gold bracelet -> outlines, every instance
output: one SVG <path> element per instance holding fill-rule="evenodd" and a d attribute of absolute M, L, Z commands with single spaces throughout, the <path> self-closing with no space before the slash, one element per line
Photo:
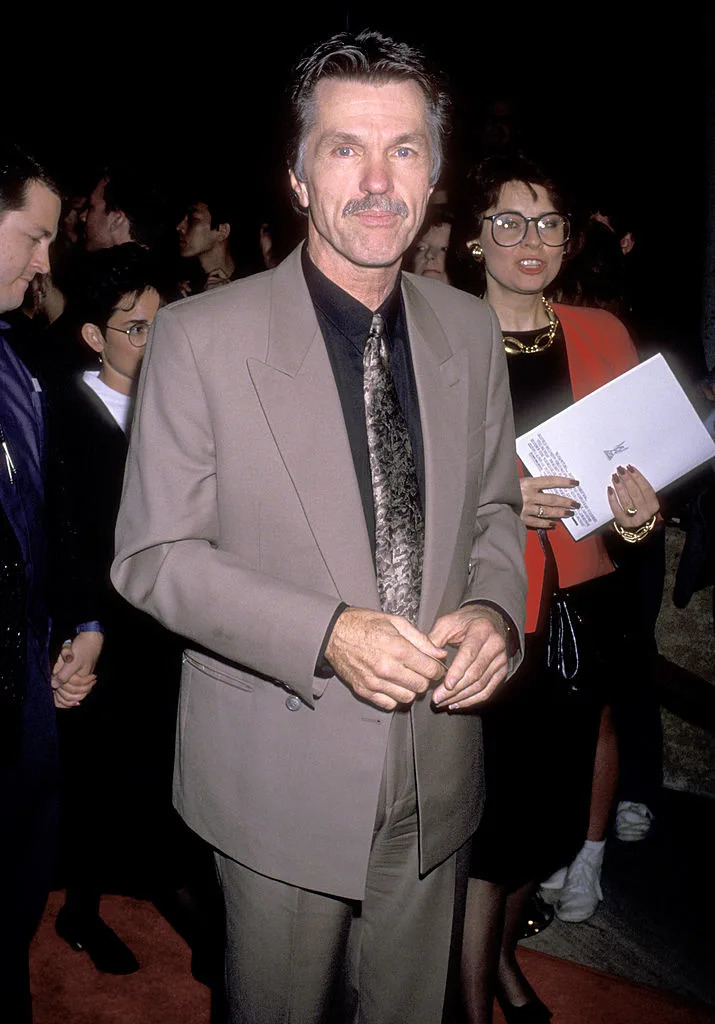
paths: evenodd
<path fill-rule="evenodd" d="M 652 530 L 656 524 L 657 512 L 644 524 L 639 528 L 635 530 L 629 530 L 625 529 L 614 520 L 613 526 L 617 533 L 628 543 L 637 543 L 644 539 Z"/>

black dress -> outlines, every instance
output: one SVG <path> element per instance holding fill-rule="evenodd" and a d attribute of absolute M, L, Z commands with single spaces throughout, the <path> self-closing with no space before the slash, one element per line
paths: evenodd
<path fill-rule="evenodd" d="M 470 875 L 515 889 L 530 880 L 544 878 L 573 859 L 583 843 L 588 825 L 592 772 L 603 698 L 602 672 L 593 664 L 593 683 L 575 696 L 549 678 L 545 670 L 545 636 L 537 633 L 526 637 L 524 664 L 502 690 L 498 699 L 482 712 L 484 739 L 486 800 L 482 820 L 473 841 Z M 507 356 L 517 437 L 573 402 L 565 344 L 560 327 L 551 346 L 540 353 Z M 590 618 L 598 617 L 611 599 L 600 594 L 613 588 L 609 576 L 577 587 Z M 543 330 L 513 335 L 528 345 Z"/>

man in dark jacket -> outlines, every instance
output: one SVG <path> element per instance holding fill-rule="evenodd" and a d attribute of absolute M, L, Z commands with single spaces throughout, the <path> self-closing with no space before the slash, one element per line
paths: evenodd
<path fill-rule="evenodd" d="M 3 880 L 3 903 L 0 909 L 0 1005 L 7 1024 L 24 1024 L 32 1019 L 29 986 L 28 950 L 50 888 L 57 817 L 57 784 L 55 707 L 74 707 L 94 683 L 93 670 L 102 645 L 97 623 L 77 621 L 75 639 L 67 641 L 51 677 L 48 652 L 47 545 L 44 496 L 45 426 L 42 388 L 13 350 L 9 326 L 0 318 L 0 503 L 0 745 L 0 816 L 3 838 L 0 848 L 0 876 Z M 0 314 L 19 307 L 31 278 L 49 270 L 48 248 L 55 235 L 60 207 L 57 187 L 34 160 L 12 145 L 0 146 Z"/>

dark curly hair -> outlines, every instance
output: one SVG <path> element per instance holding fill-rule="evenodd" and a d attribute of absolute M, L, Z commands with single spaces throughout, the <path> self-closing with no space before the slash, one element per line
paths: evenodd
<path fill-rule="evenodd" d="M 544 167 L 518 152 L 487 157 L 469 173 L 467 195 L 463 214 L 459 219 L 459 229 L 453 232 L 453 245 L 457 267 L 455 274 L 457 286 L 481 296 L 486 291 L 486 277 L 484 265 L 476 262 L 467 248 L 467 242 L 480 236 L 486 211 L 497 204 L 503 186 L 510 182 L 519 182 L 529 188 L 535 200 L 535 185 L 544 188 L 555 211 L 569 217 L 572 223 L 571 236 L 564 249 L 564 260 L 572 257 L 581 247 L 581 214 L 573 196 L 561 182 Z"/>
<path fill-rule="evenodd" d="M 127 294 L 138 296 L 150 287 L 161 292 L 161 274 L 150 252 L 133 242 L 124 244 L 86 254 L 77 270 L 68 298 L 67 313 L 69 320 L 79 328 L 85 323 L 94 323 L 103 331 L 122 297 Z"/>

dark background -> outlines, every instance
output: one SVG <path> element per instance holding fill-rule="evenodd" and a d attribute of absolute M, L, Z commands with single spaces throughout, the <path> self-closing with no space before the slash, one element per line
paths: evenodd
<path fill-rule="evenodd" d="M 706 98 L 712 83 L 713 18 L 687 4 L 670 5 L 658 16 L 649 5 L 577 6 L 494 4 L 468 8 L 443 2 L 420 14 L 406 6 L 386 3 L 300 7 L 194 4 L 186 8 L 97 7 L 84 16 L 59 10 L 51 17 L 28 6 L 3 31 L 3 120 L 9 131 L 48 164 L 68 189 L 81 188 L 97 167 L 116 156 L 141 162 L 171 185 L 190 166 L 212 167 L 232 180 L 247 223 L 289 218 L 282 146 L 281 101 L 290 66 L 305 47 L 339 30 L 371 27 L 422 47 L 447 73 L 455 96 L 455 124 L 449 171 L 455 178 L 478 152 L 485 108 L 491 99 L 508 96 L 517 106 L 525 151 L 549 155 L 585 196 L 615 195 L 638 217 L 641 258 L 665 327 L 683 336 L 683 345 L 697 348 L 701 305 L 706 208 L 705 192 Z"/>

